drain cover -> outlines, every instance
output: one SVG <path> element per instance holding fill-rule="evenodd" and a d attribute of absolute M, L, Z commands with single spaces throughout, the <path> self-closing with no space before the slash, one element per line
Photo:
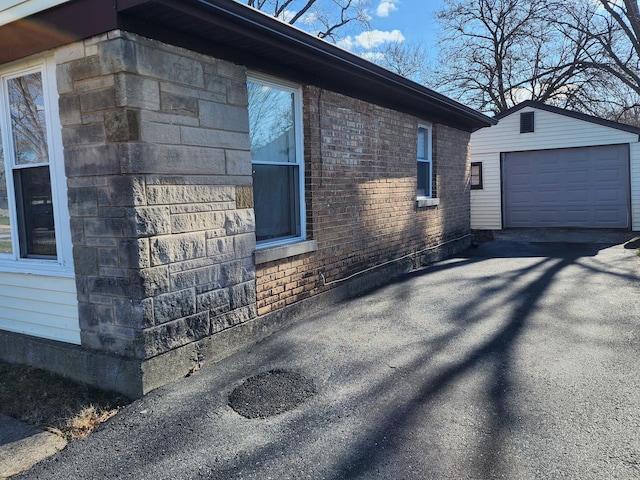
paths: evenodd
<path fill-rule="evenodd" d="M 316 393 L 315 385 L 312 381 L 297 373 L 283 370 L 272 370 L 249 378 L 231 392 L 229 399 L 229 406 L 239 414 L 247 418 L 264 418 L 276 415 L 291 410 L 305 401 Z"/>

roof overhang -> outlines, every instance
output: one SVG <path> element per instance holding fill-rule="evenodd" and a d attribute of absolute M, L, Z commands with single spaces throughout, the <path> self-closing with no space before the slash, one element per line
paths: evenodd
<path fill-rule="evenodd" d="M 244 65 L 251 69 L 342 93 L 349 96 L 414 115 L 425 120 L 441 123 L 467 131 L 493 125 L 496 121 L 447 97 L 381 67 L 336 46 L 252 8 L 231 0 L 74 0 L 33 16 L 26 20 L 55 35 L 47 40 L 51 48 L 69 42 L 117 28 Z M 34 50 L 17 45 L 32 42 L 42 51 L 47 42 L 35 38 L 15 23 L 26 23 L 22 20 L 0 28 L 0 45 L 6 37 L 5 29 L 13 29 L 12 35 L 27 35 L 14 46 L 22 52 Z M 11 59 L 6 50 L 0 56 L 0 64 Z"/>

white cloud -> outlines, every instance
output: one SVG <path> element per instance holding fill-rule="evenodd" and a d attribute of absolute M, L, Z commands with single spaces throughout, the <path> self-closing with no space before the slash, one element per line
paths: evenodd
<path fill-rule="evenodd" d="M 347 36 L 343 38 L 339 40 L 338 39 L 337 45 L 342 48 L 348 50 L 352 50 L 355 45 L 355 42 L 352 36 Z"/>
<path fill-rule="evenodd" d="M 397 6 L 398 0 L 382 0 L 379 4 L 376 10 L 376 15 L 379 17 L 389 17 L 390 13 L 397 10 L 398 8 Z"/>
<path fill-rule="evenodd" d="M 354 37 L 356 44 L 363 48 L 368 49 L 376 48 L 388 42 L 404 42 L 405 38 L 401 32 L 402 31 L 396 29 L 392 31 L 385 31 L 375 30 L 362 32 Z"/>

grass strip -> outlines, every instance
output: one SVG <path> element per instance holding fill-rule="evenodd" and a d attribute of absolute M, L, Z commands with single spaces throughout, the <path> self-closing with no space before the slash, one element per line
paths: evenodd
<path fill-rule="evenodd" d="M 131 401 L 118 393 L 103 391 L 33 367 L 12 364 L 0 361 L 0 413 L 7 415 L 40 428 L 57 434 L 69 440 L 83 438 L 114 415 Z"/>

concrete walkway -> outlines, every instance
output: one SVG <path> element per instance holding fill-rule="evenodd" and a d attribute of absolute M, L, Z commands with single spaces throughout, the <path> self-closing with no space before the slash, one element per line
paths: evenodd
<path fill-rule="evenodd" d="M 635 236 L 627 232 L 625 241 L 600 238 L 597 243 L 546 242 L 501 237 L 375 291 L 310 316 L 249 349 L 154 392 L 130 405 L 87 439 L 70 443 L 62 452 L 38 464 L 17 478 L 50 479 L 134 478 L 139 479 L 409 479 L 640 479 L 640 368 L 640 259 L 627 242 Z"/>
<path fill-rule="evenodd" d="M 54 434 L 37 429 L 5 415 L 0 414 L 0 479 L 5 479 L 29 469 L 38 462 L 62 450 L 66 445 L 66 440 Z"/>

